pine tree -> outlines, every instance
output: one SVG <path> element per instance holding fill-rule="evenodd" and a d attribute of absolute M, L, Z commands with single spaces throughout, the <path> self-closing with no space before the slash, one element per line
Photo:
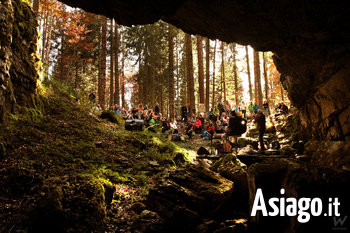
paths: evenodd
<path fill-rule="evenodd" d="M 186 57 L 187 79 L 187 90 L 189 98 L 189 104 L 191 109 L 191 113 L 195 113 L 195 104 L 194 85 L 193 66 L 193 61 L 192 46 L 192 42 L 191 35 L 190 35 L 186 33 L 185 36 Z"/>
<path fill-rule="evenodd" d="M 99 104 L 102 109 L 106 108 L 105 107 L 105 98 L 106 78 L 106 46 L 107 18 L 104 16 L 102 16 L 102 27 L 100 56 L 100 66 L 98 84 L 98 90 Z"/>
<path fill-rule="evenodd" d="M 237 107 L 239 105 L 238 90 L 239 92 L 238 87 L 238 76 L 237 72 L 238 74 L 236 59 L 236 45 L 234 42 L 232 45 L 233 66 L 233 73 L 234 81 L 235 97 L 235 103 Z"/>
<path fill-rule="evenodd" d="M 168 56 L 169 64 L 169 83 L 168 87 L 169 89 L 169 102 L 170 118 L 174 118 L 175 109 L 174 102 L 175 95 L 174 92 L 174 40 L 172 25 L 168 24 L 168 47 L 169 52 Z"/>
<path fill-rule="evenodd" d="M 210 43 L 209 38 L 206 38 L 206 91 L 205 100 L 206 112 L 209 112 L 209 104 L 210 86 L 210 73 L 209 75 L 210 69 Z"/>
<path fill-rule="evenodd" d="M 262 104 L 262 95 L 261 80 L 260 69 L 260 65 L 259 52 L 254 50 L 254 69 L 255 87 L 255 100 L 261 108 Z"/>
<path fill-rule="evenodd" d="M 252 89 L 251 80 L 250 66 L 249 57 L 248 46 L 245 46 L 246 54 L 247 71 L 248 76 L 249 92 L 250 101 L 253 101 Z"/>
<path fill-rule="evenodd" d="M 33 0 L 33 4 L 32 8 L 34 13 L 37 15 L 38 15 L 39 10 L 40 0 Z"/>
<path fill-rule="evenodd" d="M 114 103 L 114 50 L 115 52 L 114 43 L 114 22 L 112 18 L 110 21 L 110 52 L 109 50 L 110 56 L 110 83 L 109 102 L 109 103 L 111 107 Z"/>
<path fill-rule="evenodd" d="M 202 41 L 202 37 L 198 35 L 196 36 L 197 42 L 197 48 L 198 66 L 198 75 L 199 93 L 199 103 L 204 103 L 204 76 L 203 57 L 203 52 Z"/>
<path fill-rule="evenodd" d="M 224 98 L 224 103 L 226 103 L 226 88 L 225 71 L 225 64 L 224 53 L 225 49 L 224 42 L 221 42 L 222 61 L 221 70 L 221 76 L 222 78 L 221 83 L 221 87 Z M 222 95 L 221 98 L 222 100 Z"/>
<path fill-rule="evenodd" d="M 216 52 L 217 40 L 215 40 L 214 48 L 213 57 L 213 83 L 212 98 L 212 106 L 214 109 L 215 103 L 215 86 L 216 84 L 215 77 L 216 79 L 215 74 L 215 64 Z"/>
<path fill-rule="evenodd" d="M 265 52 L 263 52 L 263 69 L 264 73 L 265 89 L 265 98 L 270 105 L 270 101 L 268 93 L 269 93 L 269 87 L 267 71 L 267 66 L 266 61 L 267 59 L 265 55 Z M 270 107 L 269 105 L 268 112 L 270 115 Z"/>
<path fill-rule="evenodd" d="M 115 68 L 114 70 L 115 76 L 114 81 L 115 85 L 114 96 L 114 103 L 118 105 L 120 105 L 119 84 L 120 80 L 119 79 L 119 58 L 120 42 L 117 22 L 115 22 L 114 31 L 114 41 L 115 39 L 114 46 L 115 44 L 114 53 L 114 64 Z"/>

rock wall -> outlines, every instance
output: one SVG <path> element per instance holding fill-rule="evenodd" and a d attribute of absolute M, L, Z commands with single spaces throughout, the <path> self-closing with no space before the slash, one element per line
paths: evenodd
<path fill-rule="evenodd" d="M 340 203 L 339 212 L 341 217 L 349 216 L 350 212 L 350 206 L 349 197 L 350 193 L 348 188 L 350 179 L 350 174 L 349 170 L 336 170 L 327 168 L 319 169 L 315 168 L 313 164 L 306 164 L 294 159 L 266 159 L 264 162 L 251 165 L 248 169 L 248 176 L 249 194 L 250 210 L 251 212 L 255 199 L 255 195 L 258 188 L 262 190 L 268 213 L 273 211 L 269 205 L 268 200 L 273 197 L 282 198 L 287 198 L 292 197 L 300 200 L 300 198 L 313 198 L 317 197 L 321 199 L 323 203 L 322 213 L 318 216 L 311 216 L 307 223 L 300 223 L 297 219 L 300 212 L 295 216 L 263 216 L 260 210 L 256 216 L 250 216 L 250 223 L 248 227 L 249 232 L 272 232 L 281 233 L 322 232 L 328 232 L 345 231 L 349 229 L 349 222 L 345 222 L 341 229 L 334 224 L 334 209 L 332 214 L 333 216 L 329 216 L 328 211 L 329 205 L 329 198 L 338 198 Z M 285 195 L 280 193 L 281 188 L 285 189 Z M 286 201 L 284 209 L 292 202 Z M 280 208 L 280 200 L 274 203 Z M 305 211 L 310 213 L 310 210 Z"/>
<path fill-rule="evenodd" d="M 14 110 L 16 104 L 24 105 L 33 104 L 34 102 L 34 95 L 36 88 L 36 84 L 39 76 L 37 71 L 37 67 L 39 60 L 36 54 L 37 48 L 37 40 L 38 36 L 36 27 L 37 23 L 34 15 L 29 6 L 22 0 L 1 0 L 0 3 L 0 122 L 4 120 L 5 113 Z"/>

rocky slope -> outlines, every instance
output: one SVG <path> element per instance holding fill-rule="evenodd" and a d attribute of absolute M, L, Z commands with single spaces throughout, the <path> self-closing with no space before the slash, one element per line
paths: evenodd
<path fill-rule="evenodd" d="M 76 102 L 77 93 L 55 81 L 53 87 L 46 88 L 46 94 L 42 98 L 42 108 L 23 108 L 21 114 L 12 114 L 6 124 L 1 124 L 0 141 L 0 232 L 139 232 L 175 232 L 180 229 L 185 232 L 193 232 L 196 228 L 205 229 L 239 228 L 245 231 L 248 206 L 247 194 L 243 207 L 236 208 L 237 212 L 227 208 L 235 203 L 240 207 L 243 202 L 236 199 L 239 190 L 236 186 L 234 177 L 229 180 L 201 164 L 194 164 L 192 154 L 170 142 L 162 134 L 150 132 L 131 132 L 123 130 L 123 121 L 110 114 L 113 123 L 97 117 L 91 110 L 92 105 L 83 98 Z M 245 218 L 239 222 L 232 221 L 237 218 Z M 241 171 L 246 175 L 246 168 Z"/>

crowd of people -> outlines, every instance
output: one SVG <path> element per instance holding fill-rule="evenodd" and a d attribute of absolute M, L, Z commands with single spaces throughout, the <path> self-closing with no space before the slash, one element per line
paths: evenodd
<path fill-rule="evenodd" d="M 233 126 L 232 125 L 232 118 L 239 117 L 248 120 L 252 120 L 256 123 L 259 134 L 259 139 L 262 150 L 263 148 L 263 136 L 266 126 L 265 127 L 266 118 L 265 116 L 270 115 L 269 105 L 266 99 L 261 107 L 256 103 L 250 102 L 247 106 L 244 101 L 238 106 L 231 106 L 228 100 L 224 103 L 219 102 L 213 109 L 206 113 L 200 113 L 196 114 L 192 113 L 189 106 L 182 106 L 180 115 L 176 110 L 175 113 L 175 118 L 169 118 L 161 114 L 159 104 L 152 106 L 144 105 L 140 104 L 136 107 L 129 109 L 116 105 L 110 108 L 126 120 L 131 119 L 141 119 L 147 127 L 154 125 L 159 125 L 161 128 L 163 133 L 169 132 L 172 134 L 178 134 L 181 127 L 181 132 L 187 135 L 191 139 L 194 134 L 199 134 L 203 139 L 208 140 L 212 138 L 214 134 L 227 134 Z M 282 100 L 275 108 L 277 112 L 275 115 L 277 117 L 288 112 L 288 108 Z"/>

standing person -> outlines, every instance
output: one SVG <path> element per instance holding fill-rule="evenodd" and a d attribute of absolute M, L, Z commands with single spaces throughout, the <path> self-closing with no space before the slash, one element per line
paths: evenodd
<path fill-rule="evenodd" d="M 218 109 L 220 113 L 221 116 L 222 112 L 224 112 L 224 107 L 222 103 L 221 102 L 220 100 L 217 106 Z"/>
<path fill-rule="evenodd" d="M 254 108 L 253 110 L 254 105 L 252 101 L 251 101 L 249 105 L 248 106 L 248 110 L 250 114 L 250 118 L 252 118 L 254 114 L 253 115 L 254 111 Z"/>
<path fill-rule="evenodd" d="M 246 106 L 244 102 L 242 102 L 240 106 L 240 110 L 242 113 L 243 118 L 246 118 Z"/>
<path fill-rule="evenodd" d="M 265 132 L 266 128 L 266 122 L 265 115 L 264 115 L 262 110 L 260 109 L 259 109 L 256 116 L 255 121 L 257 125 L 257 128 L 259 132 L 259 139 L 261 151 L 264 151 L 265 149 L 263 140 L 263 136 Z"/>
<path fill-rule="evenodd" d="M 216 115 L 216 114 L 220 114 L 220 112 L 218 108 L 217 107 L 216 105 L 213 111 L 213 114 Z"/>
<path fill-rule="evenodd" d="M 159 105 L 157 102 L 154 108 L 154 112 L 157 116 L 160 112 L 160 110 Z"/>
<path fill-rule="evenodd" d="M 188 115 L 187 111 L 187 107 L 185 105 L 181 107 L 181 120 L 184 122 L 186 122 L 187 116 L 188 116 L 187 113 Z"/>
<path fill-rule="evenodd" d="M 269 114 L 269 105 L 267 101 L 268 100 L 264 100 L 263 107 L 263 111 L 265 116 L 268 116 Z"/>
<path fill-rule="evenodd" d="M 199 114 L 198 117 L 201 122 L 202 126 L 204 127 L 205 120 L 202 114 Z"/>
<path fill-rule="evenodd" d="M 226 100 L 225 107 L 225 111 L 228 116 L 231 110 L 231 108 L 228 100 Z"/>

